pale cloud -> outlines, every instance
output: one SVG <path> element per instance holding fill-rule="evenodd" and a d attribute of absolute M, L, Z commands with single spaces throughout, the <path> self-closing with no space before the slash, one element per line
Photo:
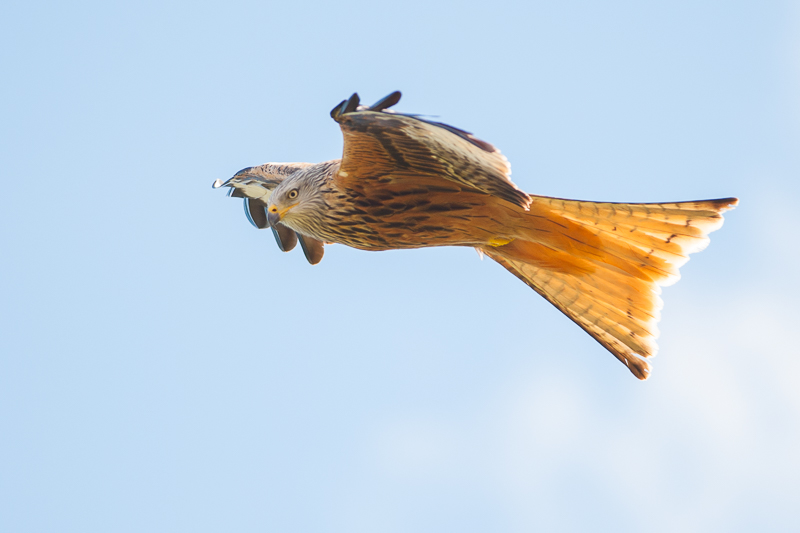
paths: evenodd
<path fill-rule="evenodd" d="M 374 443 L 382 470 L 392 478 L 410 480 L 424 488 L 428 483 L 459 480 L 486 487 L 503 502 L 505 517 L 515 531 L 561 524 L 568 530 L 569 519 L 564 519 L 564 493 L 553 493 L 566 482 L 600 489 L 603 494 L 580 492 L 574 506 L 587 506 L 581 498 L 600 498 L 619 509 L 621 529 L 660 531 L 721 531 L 734 529 L 743 517 L 754 521 L 768 510 L 753 503 L 758 495 L 800 493 L 800 462 L 797 451 L 800 396 L 795 377 L 799 363 L 790 328 L 800 318 L 792 305 L 779 295 L 755 294 L 743 291 L 715 300 L 721 315 L 704 321 L 702 301 L 685 301 L 676 309 L 669 339 L 662 342 L 664 357 L 674 356 L 646 384 L 616 397 L 601 385 L 582 377 L 530 369 L 504 382 L 482 408 L 453 423 L 452 415 L 432 420 L 429 413 L 386 422 Z M 619 400 L 638 402 L 633 408 L 615 403 Z"/>

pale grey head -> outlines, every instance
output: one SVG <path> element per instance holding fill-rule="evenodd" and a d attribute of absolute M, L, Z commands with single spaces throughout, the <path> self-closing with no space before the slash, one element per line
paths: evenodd
<path fill-rule="evenodd" d="M 268 202 L 267 215 L 271 225 L 280 222 L 297 231 L 310 235 L 319 235 L 319 231 L 324 222 L 324 215 L 329 207 L 326 201 L 326 194 L 332 191 L 328 182 L 338 167 L 339 161 L 333 161 L 310 166 L 289 176 L 273 190 Z"/>

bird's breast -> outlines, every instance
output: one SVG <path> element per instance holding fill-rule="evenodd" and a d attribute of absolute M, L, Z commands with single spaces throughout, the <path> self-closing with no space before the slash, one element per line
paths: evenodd
<path fill-rule="evenodd" d="M 403 249 L 436 246 L 476 246 L 487 242 L 495 237 L 502 225 L 495 211 L 487 201 L 487 195 L 445 188 L 439 191 L 426 187 L 395 189 L 388 188 L 377 191 L 373 194 L 359 193 L 334 197 L 324 215 L 323 240 L 344 244 L 358 249 L 373 250 Z"/>

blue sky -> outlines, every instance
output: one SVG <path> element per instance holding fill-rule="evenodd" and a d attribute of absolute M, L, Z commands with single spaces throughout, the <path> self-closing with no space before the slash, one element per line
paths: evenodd
<path fill-rule="evenodd" d="M 796 198 L 800 189 L 800 6 L 795 2 L 411 2 L 401 4 L 343 3 L 5 3 L 0 10 L 0 164 L 5 192 L 0 195 L 0 529 L 7 531 L 688 531 L 781 531 L 795 524 L 800 483 L 797 300 Z M 369 253 L 330 245 L 320 266 L 308 266 L 300 252 L 280 253 L 269 234 L 248 225 L 239 202 L 210 187 L 243 167 L 274 161 L 321 161 L 341 156 L 341 135 L 327 112 L 355 90 L 369 103 L 399 88 L 405 94 L 397 110 L 435 115 L 496 145 L 512 161 L 514 182 L 530 193 L 608 201 L 673 201 L 739 195 L 741 202 L 706 249 L 683 268 L 681 282 L 665 290 L 660 348 L 651 380 L 642 384 L 592 339 L 509 273 L 465 248 Z"/>

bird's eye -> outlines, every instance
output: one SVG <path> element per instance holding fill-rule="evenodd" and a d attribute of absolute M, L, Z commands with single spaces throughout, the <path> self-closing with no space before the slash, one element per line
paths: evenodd
<path fill-rule="evenodd" d="M 298 190 L 297 189 L 293 189 L 288 192 L 287 196 L 289 199 L 293 199 L 297 198 L 298 194 Z"/>

